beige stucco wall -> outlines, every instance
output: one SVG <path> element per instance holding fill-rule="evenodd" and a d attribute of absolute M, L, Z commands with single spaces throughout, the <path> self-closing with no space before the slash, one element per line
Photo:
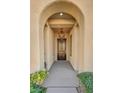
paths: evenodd
<path fill-rule="evenodd" d="M 79 28 L 80 32 L 79 33 L 79 41 L 81 41 L 79 44 L 80 48 L 81 47 L 78 55 L 79 59 L 78 67 L 80 71 L 92 71 L 93 56 L 92 53 L 92 0 L 31 0 L 31 12 L 30 10 L 31 16 L 30 15 L 31 21 L 30 19 L 31 25 L 30 24 L 31 33 L 30 35 L 31 39 L 31 44 L 30 42 L 31 50 L 31 69 L 31 73 L 41 69 L 43 68 L 44 56 L 44 41 L 43 26 L 46 21 L 48 17 L 49 16 L 54 13 L 58 11 L 58 12 L 63 11 L 68 12 L 76 18 L 78 22 L 80 27 Z M 54 3 L 52 7 L 47 6 L 53 3 L 55 1 L 66 1 L 70 3 L 68 4 L 60 3 L 64 5 L 56 5 L 55 7 Z M 75 9 L 77 9 L 75 6 L 79 7 L 80 12 Z M 46 12 L 44 12 L 44 8 L 45 9 L 48 8 L 48 11 Z M 69 9 L 69 6 L 67 6 L 72 4 L 72 5 L 76 5 L 72 7 L 71 5 Z M 82 12 L 83 15 L 81 17 L 81 13 Z"/>
<path fill-rule="evenodd" d="M 77 71 L 79 70 L 78 67 L 78 65 L 81 65 L 77 63 L 79 63 L 79 57 L 78 56 L 80 52 L 79 45 L 79 36 L 78 38 L 79 34 L 79 29 L 77 23 L 75 23 L 71 31 L 70 31 L 68 39 L 69 39 L 69 54 L 70 54 L 70 36 L 72 36 L 72 55 L 70 55 L 69 56 L 69 60 L 71 63 L 74 69 Z"/>
<path fill-rule="evenodd" d="M 55 55 L 54 50 L 54 33 L 51 28 L 50 28 L 48 24 L 47 25 L 46 27 L 45 25 L 44 34 L 44 42 L 45 40 L 44 45 L 44 62 L 48 63 L 47 64 L 47 69 L 49 69 L 54 61 L 55 57 L 54 59 L 54 53 Z"/>

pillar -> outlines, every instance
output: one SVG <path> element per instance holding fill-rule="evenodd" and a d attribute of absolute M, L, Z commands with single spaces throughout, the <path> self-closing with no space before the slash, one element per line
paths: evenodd
<path fill-rule="evenodd" d="M 45 54 L 44 58 L 47 66 L 48 71 L 49 70 L 54 60 L 54 52 L 52 51 L 54 51 L 53 47 L 54 41 L 53 43 L 54 40 L 53 33 L 48 23 L 47 23 L 45 27 L 45 42 L 44 51 L 45 49 L 44 56 Z"/>
<path fill-rule="evenodd" d="M 73 40 L 74 45 L 73 43 L 74 47 L 73 48 L 73 60 L 74 64 L 73 62 L 74 66 L 74 68 L 77 72 L 78 70 L 78 54 L 79 56 L 78 48 L 79 50 L 78 41 L 78 31 L 79 33 L 78 28 L 78 24 L 76 22 L 73 28 L 73 32 L 74 30 L 73 34 L 74 38 L 73 36 L 74 40 L 73 38 L 74 42 Z"/>

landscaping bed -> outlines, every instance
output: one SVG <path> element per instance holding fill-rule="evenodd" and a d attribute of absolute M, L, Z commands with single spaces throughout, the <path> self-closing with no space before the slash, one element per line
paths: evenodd
<path fill-rule="evenodd" d="M 40 71 L 30 74 L 30 93 L 45 93 L 46 92 L 46 88 L 45 88 L 41 86 L 43 82 L 47 76 L 47 71 Z"/>
<path fill-rule="evenodd" d="M 85 92 L 88 93 L 93 93 L 93 73 L 91 72 L 83 72 L 79 74 L 78 75 L 78 76 L 81 82 L 82 83 L 80 84 L 85 86 Z"/>

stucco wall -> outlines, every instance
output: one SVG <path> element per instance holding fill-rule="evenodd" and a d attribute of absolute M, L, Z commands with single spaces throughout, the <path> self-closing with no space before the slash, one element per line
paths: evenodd
<path fill-rule="evenodd" d="M 45 53 L 44 58 L 44 62 L 48 63 L 47 64 L 47 69 L 49 69 L 54 61 L 54 53 L 55 55 L 54 50 L 54 33 L 51 29 L 47 23 L 47 26 L 45 26 L 44 37 L 45 42 L 44 43 L 44 55 Z"/>
<path fill-rule="evenodd" d="M 39 31 L 44 28 L 40 25 L 44 23 L 49 15 L 53 13 L 52 9 L 45 14 L 46 15 L 41 14 L 46 7 L 50 4 L 55 1 L 67 1 L 74 4 L 80 9 L 83 14 L 84 19 L 82 22 L 81 18 L 82 17 L 78 15 L 80 14 L 73 11 L 74 9 L 75 11 L 75 7 L 72 7 L 68 8 L 63 4 L 63 8 L 61 6 L 61 9 L 66 8 L 69 9 L 66 11 L 69 11 L 72 15 L 76 16 L 78 22 L 80 22 L 80 26 L 79 30 L 85 30 L 79 33 L 80 37 L 79 41 L 80 40 L 82 40 L 82 43 L 79 45 L 83 47 L 84 48 L 79 50 L 83 52 L 78 53 L 82 55 L 79 55 L 80 60 L 79 61 L 79 68 L 81 68 L 80 71 L 92 71 L 92 63 L 93 59 L 92 52 L 92 0 L 31 0 L 31 16 L 30 14 L 31 21 L 30 19 L 31 25 L 30 24 L 31 30 L 31 35 L 30 33 L 31 41 L 31 73 L 41 69 L 43 65 L 44 59 L 44 53 L 43 48 L 44 50 L 44 44 L 42 47 L 43 39 L 43 32 L 39 32 Z M 41 20 L 41 16 L 45 17 L 44 18 L 44 20 Z M 58 11 L 60 10 L 55 10 Z M 39 22 L 42 21 L 41 23 Z M 80 36 L 82 35 L 83 37 Z M 53 9 L 55 9 L 54 7 Z M 83 63 L 82 61 L 83 59 Z"/>

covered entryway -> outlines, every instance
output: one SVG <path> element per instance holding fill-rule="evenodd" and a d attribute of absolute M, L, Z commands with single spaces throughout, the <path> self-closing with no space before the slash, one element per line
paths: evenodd
<path fill-rule="evenodd" d="M 48 73 L 48 77 L 45 81 L 43 86 L 48 88 L 46 93 L 78 93 L 77 89 L 79 86 L 79 82 L 77 78 L 77 72 L 92 71 L 92 0 L 31 0 L 31 52 L 31 73 L 41 70 L 47 70 L 49 74 Z"/>
<path fill-rule="evenodd" d="M 31 49 L 31 73 L 36 72 L 34 71 L 44 70 L 47 64 L 47 69 L 49 70 L 52 65 L 55 61 L 59 61 L 63 60 L 65 61 L 69 61 L 75 70 L 79 72 L 86 71 L 92 71 L 92 0 L 77 0 L 79 1 L 73 0 L 46 0 L 48 1 L 40 0 L 31 0 Z M 60 43 L 62 39 L 64 43 Z M 60 46 L 58 48 L 57 44 L 58 45 Z"/>
<path fill-rule="evenodd" d="M 78 62 L 78 58 L 80 57 L 77 56 L 79 49 L 78 51 L 79 33 L 79 29 L 78 31 L 79 26 L 77 20 L 71 15 L 65 12 L 59 12 L 57 13 L 56 13 L 52 15 L 47 19 L 44 29 L 44 60 L 47 64 L 48 69 L 50 69 L 50 67 L 52 64 L 52 62 L 57 61 L 65 60 L 66 61 L 70 61 L 72 64 L 75 70 L 77 69 L 76 66 L 77 63 L 75 62 Z"/>

